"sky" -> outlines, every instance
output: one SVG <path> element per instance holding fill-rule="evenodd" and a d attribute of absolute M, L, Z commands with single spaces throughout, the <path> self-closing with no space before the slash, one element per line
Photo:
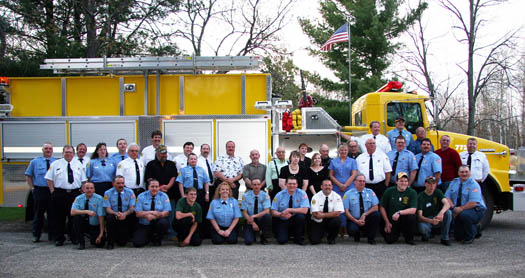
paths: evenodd
<path fill-rule="evenodd" d="M 457 42 L 458 33 L 453 31 L 451 27 L 455 22 L 455 18 L 435 1 L 430 0 L 428 8 L 424 15 L 426 26 L 427 38 L 432 41 L 430 63 L 436 71 L 437 76 L 444 78 L 448 76 L 461 77 L 461 71 L 457 65 L 465 61 L 467 50 L 466 46 Z M 482 13 L 483 17 L 488 20 L 479 36 L 478 45 L 485 44 L 502 36 L 505 32 L 525 26 L 525 18 L 522 13 L 525 9 L 525 0 L 510 0 Z M 283 31 L 284 35 L 283 44 L 292 54 L 294 62 L 299 68 L 319 73 L 322 77 L 335 78 L 332 72 L 324 67 L 318 58 L 309 56 L 306 47 L 310 44 L 310 40 L 302 31 L 297 19 L 290 22 Z M 319 7 L 318 1 L 312 0 L 308 1 L 298 1 L 291 15 L 293 17 L 307 17 L 313 20 L 320 20 Z M 404 66 L 394 56 L 395 66 L 390 68 L 390 72 L 403 72 Z M 408 46 L 410 42 L 406 35 L 399 40 Z M 525 28 L 521 33 L 520 45 L 524 46 Z M 465 9 L 469 8 L 464 0 L 455 0 L 454 3 L 463 3 Z M 417 1 L 411 0 L 408 3 L 414 3 Z"/>

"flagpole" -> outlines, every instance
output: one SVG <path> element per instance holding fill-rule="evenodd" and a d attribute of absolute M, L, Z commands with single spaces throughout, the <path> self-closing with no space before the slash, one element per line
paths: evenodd
<path fill-rule="evenodd" d="M 351 82 L 352 78 L 351 69 L 351 38 L 350 25 L 350 21 L 348 17 L 346 22 L 347 26 L 348 40 L 348 61 L 349 81 L 349 92 L 348 96 L 349 100 L 348 99 L 349 105 L 349 125 L 352 126 L 352 97 Z"/>

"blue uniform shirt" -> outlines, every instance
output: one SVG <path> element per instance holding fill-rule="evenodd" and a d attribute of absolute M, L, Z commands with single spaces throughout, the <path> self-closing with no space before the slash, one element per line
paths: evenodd
<path fill-rule="evenodd" d="M 469 178 L 466 182 L 463 183 L 462 189 L 461 202 L 461 207 L 469 202 L 477 202 L 479 207 L 486 209 L 486 206 L 483 199 L 481 189 L 479 185 L 473 178 Z M 460 178 L 456 178 L 452 180 L 444 196 L 448 198 L 452 201 L 453 205 L 456 205 L 457 201 L 458 193 L 461 181 L 460 182 Z"/>
<path fill-rule="evenodd" d="M 155 197 L 155 211 L 163 212 L 167 211 L 171 211 L 171 207 L 169 198 L 167 194 L 163 192 L 159 191 Z M 152 197 L 149 190 L 144 192 L 139 195 L 136 202 L 135 211 L 150 211 L 152 199 Z M 150 225 L 149 221 L 142 217 L 139 219 L 139 223 L 143 225 Z"/>
<path fill-rule="evenodd" d="M 389 131 L 387 134 L 388 139 L 389 139 L 392 150 L 394 150 L 396 149 L 395 144 L 395 140 L 400 134 L 398 129 L 396 127 L 395 129 Z M 412 140 L 412 135 L 408 130 L 404 129 L 403 128 L 401 135 L 405 138 L 406 142 L 405 149 L 411 144 Z"/>
<path fill-rule="evenodd" d="M 430 153 L 425 154 L 419 170 L 419 173 L 415 180 L 414 184 L 411 186 L 420 187 L 424 187 L 424 184 L 426 177 L 432 176 L 436 173 L 441 173 L 442 171 L 441 157 L 433 152 L 428 152 Z M 416 159 L 418 166 L 422 155 L 422 153 L 416 155 Z M 441 184 L 441 178 L 440 180 L 438 184 Z"/>
<path fill-rule="evenodd" d="M 206 218 L 210 220 L 212 219 L 216 221 L 219 226 L 224 227 L 229 227 L 233 221 L 234 218 L 240 218 L 241 214 L 238 202 L 235 198 L 229 198 L 225 200 L 220 198 L 218 199 L 213 199 L 210 205 L 208 213 Z"/>
<path fill-rule="evenodd" d="M 343 198 L 343 203 L 345 210 L 349 210 L 350 213 L 354 218 L 359 219 L 361 216 L 360 211 L 360 207 L 359 192 L 354 188 L 347 192 L 346 192 Z M 379 204 L 379 201 L 376 195 L 372 190 L 368 188 L 364 188 L 362 192 L 363 201 L 364 207 L 364 212 L 368 211 L 370 208 Z"/>
<path fill-rule="evenodd" d="M 275 196 L 273 200 L 271 209 L 276 211 L 282 212 L 288 208 L 289 208 L 289 200 L 290 196 L 288 190 L 284 189 Z M 306 192 L 298 188 L 297 188 L 292 197 L 293 201 L 293 208 L 310 208 L 310 202 L 306 193 Z"/>
<path fill-rule="evenodd" d="M 122 155 L 121 154 L 117 152 L 118 153 L 115 153 L 110 156 L 109 157 L 110 160 L 114 160 L 113 161 L 117 168 L 119 162 L 120 162 L 125 159 L 128 158 L 128 154 L 126 152 L 124 155 L 124 159 L 122 159 Z"/>
<path fill-rule="evenodd" d="M 391 182 L 395 182 L 397 179 L 397 173 L 402 172 L 404 172 L 410 175 L 410 172 L 418 169 L 418 166 L 417 161 L 413 153 L 405 149 L 400 152 L 399 151 L 399 155 L 396 168 L 396 172 L 391 175 Z M 393 171 L 393 168 L 394 160 L 396 156 L 397 150 L 393 150 L 386 154 L 387 155 L 390 161 L 391 166 Z"/>
<path fill-rule="evenodd" d="M 116 170 L 117 165 L 114 160 L 107 158 L 104 159 L 105 166 L 102 165 L 102 159 L 98 158 L 94 159 L 91 159 L 88 163 L 86 167 L 86 175 L 89 180 L 94 183 L 108 182 L 112 182 L 115 176 Z"/>
<path fill-rule="evenodd" d="M 408 146 L 408 150 L 412 152 L 415 156 L 416 155 L 422 152 L 421 150 L 421 146 L 422 140 L 418 138 L 419 139 L 413 140 L 412 140 L 410 145 Z M 431 151 L 434 152 L 434 147 L 431 143 Z"/>
<path fill-rule="evenodd" d="M 176 181 L 182 184 L 184 188 L 192 188 L 193 186 L 193 169 L 191 166 L 187 166 L 181 169 L 180 168 L 180 173 L 178 177 L 177 175 Z M 197 174 L 198 180 L 198 189 L 204 189 L 203 185 L 210 182 L 209 179 L 208 173 L 201 167 L 197 166 L 195 166 Z"/>
<path fill-rule="evenodd" d="M 27 176 L 31 177 L 33 180 L 33 185 L 35 186 L 44 187 L 48 187 L 47 181 L 45 178 L 45 176 L 47 172 L 47 164 L 46 160 L 43 156 L 39 156 L 41 157 L 34 158 L 30 163 L 24 174 Z M 50 164 L 57 159 L 53 157 L 49 157 Z"/>
<path fill-rule="evenodd" d="M 89 210 L 96 212 L 96 216 L 89 216 L 89 224 L 92 225 L 99 225 L 99 222 L 98 217 L 101 216 L 105 216 L 105 212 L 103 208 L 103 197 L 93 192 L 93 196 L 89 199 L 89 205 L 88 203 Z M 84 210 L 85 208 L 86 194 L 85 196 L 85 193 L 76 197 L 71 209 L 80 210 Z"/>
<path fill-rule="evenodd" d="M 241 210 L 246 210 L 247 214 L 251 216 L 271 207 L 271 203 L 269 195 L 265 192 L 264 191 L 260 191 L 258 195 L 257 194 L 258 200 L 258 212 L 253 212 L 255 201 L 255 195 L 252 189 L 243 194 L 241 208 Z"/>
<path fill-rule="evenodd" d="M 334 177 L 340 182 L 344 184 L 348 178 L 352 175 L 352 170 L 358 170 L 356 160 L 349 157 L 345 158 L 344 164 L 341 163 L 341 159 L 338 157 L 333 159 L 332 159 L 328 168 L 330 170 L 334 170 Z M 342 196 L 344 192 L 340 192 L 339 186 L 334 186 L 332 190 Z M 349 187 L 345 190 L 347 191 L 355 186 L 353 182 Z"/>
<path fill-rule="evenodd" d="M 104 197 L 103 207 L 111 207 L 112 211 L 118 212 L 118 193 L 115 188 L 111 188 L 105 192 Z M 124 187 L 121 193 L 122 207 L 122 212 L 128 211 L 130 207 L 136 205 L 136 197 L 131 189 Z"/>

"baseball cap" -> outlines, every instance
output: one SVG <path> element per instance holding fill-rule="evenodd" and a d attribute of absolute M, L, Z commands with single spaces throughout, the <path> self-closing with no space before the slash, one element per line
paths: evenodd
<path fill-rule="evenodd" d="M 404 172 L 399 172 L 397 175 L 397 180 L 398 180 L 403 177 L 409 178 L 408 174 Z"/>
<path fill-rule="evenodd" d="M 168 153 L 167 147 L 164 145 L 159 145 L 156 150 L 157 153 L 159 153 L 163 154 Z"/>

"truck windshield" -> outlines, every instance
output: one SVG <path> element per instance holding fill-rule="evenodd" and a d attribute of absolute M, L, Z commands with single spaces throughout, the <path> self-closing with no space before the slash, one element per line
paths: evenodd
<path fill-rule="evenodd" d="M 392 102 L 387 104 L 387 123 L 389 127 L 394 127 L 394 121 L 399 115 L 403 116 L 406 121 L 406 129 L 412 133 L 415 133 L 416 128 L 423 126 L 423 122 L 422 118 L 421 107 L 419 103 L 410 103 Z"/>

